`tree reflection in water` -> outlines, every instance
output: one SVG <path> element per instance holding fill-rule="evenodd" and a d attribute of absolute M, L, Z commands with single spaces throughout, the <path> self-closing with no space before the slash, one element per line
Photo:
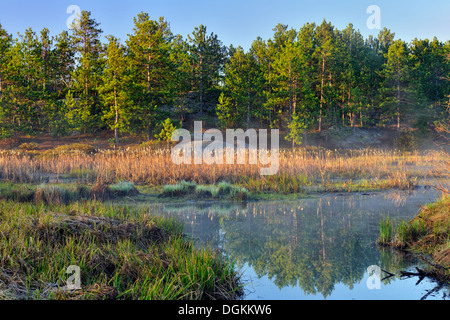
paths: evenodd
<path fill-rule="evenodd" d="M 279 288 L 299 286 L 306 294 L 320 294 L 325 298 L 333 292 L 336 284 L 342 284 L 351 289 L 365 277 L 368 265 L 377 265 L 391 273 L 407 268 L 416 262 L 408 255 L 400 254 L 388 249 L 381 249 L 374 245 L 379 233 L 378 223 L 388 215 L 394 219 L 410 219 L 417 213 L 419 206 L 429 202 L 426 194 L 414 195 L 406 194 L 396 193 L 394 198 L 386 194 L 379 193 L 371 195 L 341 195 L 291 201 L 270 201 L 250 202 L 242 204 L 212 202 L 199 204 L 155 205 L 152 210 L 167 215 L 176 217 L 184 222 L 187 233 L 198 241 L 199 245 L 207 244 L 212 247 L 221 249 L 236 261 L 240 267 L 246 265 L 252 268 L 258 277 L 266 276 Z M 396 276 L 382 280 L 385 284 L 397 280 Z"/>

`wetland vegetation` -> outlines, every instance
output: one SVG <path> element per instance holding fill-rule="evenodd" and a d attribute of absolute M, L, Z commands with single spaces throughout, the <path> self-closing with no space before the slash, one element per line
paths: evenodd
<path fill-rule="evenodd" d="M 170 24 L 162 17 L 154 21 L 147 12 L 137 13 L 132 30 L 123 41 L 111 35 L 104 42 L 99 22 L 87 11 L 80 11 L 79 20 L 54 38 L 46 27 L 38 35 L 30 28 L 15 38 L 0 23 L 0 299 L 239 299 L 245 296 L 245 269 L 279 289 L 302 288 L 303 293 L 330 297 L 337 286 L 352 288 L 367 276 L 367 266 L 378 264 L 390 275 L 417 264 L 409 254 L 420 254 L 432 269 L 419 272 L 419 276 L 432 273 L 442 281 L 449 280 L 449 156 L 443 144 L 449 138 L 450 41 L 415 39 L 409 43 L 397 38 L 387 27 L 366 39 L 351 23 L 341 31 L 330 22 L 306 23 L 297 30 L 281 23 L 275 26 L 273 36 L 265 41 L 258 36 L 248 49 L 224 44 L 202 24 L 186 37 L 171 32 Z M 235 128 L 280 129 L 279 172 L 269 176 L 260 176 L 261 164 L 175 164 L 171 157 L 171 135 L 177 127 L 192 131 L 194 121 L 201 121 L 205 130 Z M 81 276 L 81 288 L 67 288 L 67 267 L 78 266 Z M 428 205 L 425 193 L 436 188 L 443 194 Z M 405 208 L 391 203 L 398 191 L 408 200 Z M 389 276 L 382 281 L 386 286 L 395 280 Z M 425 205 L 418 214 L 413 205 Z"/>

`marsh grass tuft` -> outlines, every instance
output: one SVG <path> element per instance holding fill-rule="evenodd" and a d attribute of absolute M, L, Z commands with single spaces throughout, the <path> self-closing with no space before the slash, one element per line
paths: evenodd
<path fill-rule="evenodd" d="M 135 195 L 139 194 L 139 193 L 135 186 L 133 182 L 121 181 L 117 183 L 109 186 L 110 190 L 117 196 L 126 196 Z"/>
<path fill-rule="evenodd" d="M 42 202 L 46 204 L 52 203 L 55 204 L 66 204 L 70 202 L 70 201 L 74 199 L 73 194 L 69 193 L 68 190 L 59 186 L 51 185 L 39 185 L 34 193 L 34 200 L 37 202 Z"/>
<path fill-rule="evenodd" d="M 378 239 L 378 243 L 385 245 L 389 244 L 391 242 L 393 233 L 393 223 L 390 217 L 387 217 L 386 219 L 380 222 L 380 238 Z"/>
<path fill-rule="evenodd" d="M 0 254 L 0 299 L 183 299 L 237 299 L 242 293 L 239 276 L 235 271 L 233 262 L 225 259 L 220 252 L 205 248 L 199 249 L 194 246 L 193 241 L 185 237 L 180 223 L 174 220 L 150 216 L 146 208 L 136 208 L 112 206 L 95 202 L 75 203 L 68 205 L 58 205 L 54 204 L 45 206 L 28 203 L 0 201 Z M 69 265 L 78 265 L 81 271 L 81 290 L 69 290 L 65 288 L 67 277 L 66 270 Z"/>
<path fill-rule="evenodd" d="M 217 198 L 218 194 L 219 194 L 219 190 L 216 186 L 208 185 L 200 185 L 196 186 L 194 195 L 197 197 L 202 199 L 207 198 Z"/>
<path fill-rule="evenodd" d="M 174 185 L 168 185 L 164 186 L 163 191 L 160 195 L 160 197 L 170 197 L 174 198 L 181 197 L 191 197 L 199 199 L 227 199 L 245 201 L 248 197 L 248 191 L 245 187 L 236 186 L 224 181 L 216 185 L 197 185 L 196 183 L 183 181 L 179 183 Z"/>

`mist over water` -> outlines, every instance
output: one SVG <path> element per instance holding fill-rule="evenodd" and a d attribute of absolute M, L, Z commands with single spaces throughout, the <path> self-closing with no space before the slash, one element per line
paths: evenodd
<path fill-rule="evenodd" d="M 365 194 L 341 194 L 286 201 L 263 201 L 243 203 L 193 202 L 170 204 L 151 204 L 151 210 L 153 214 L 176 218 L 184 223 L 186 233 L 193 238 L 198 246 L 207 245 L 221 250 L 236 261 L 245 283 L 246 299 L 445 299 L 450 290 L 426 279 L 417 284 L 418 278 L 391 277 L 380 282 L 380 289 L 369 289 L 367 284 L 370 276 L 367 272 L 368 266 L 375 265 L 398 276 L 399 272 L 423 265 L 416 257 L 386 248 L 381 248 L 374 244 L 379 235 L 379 222 L 389 216 L 395 221 L 408 220 L 415 216 L 421 207 L 439 197 L 433 189 L 420 188 L 413 191 L 394 191 Z M 381 279 L 388 275 L 382 272 Z"/>

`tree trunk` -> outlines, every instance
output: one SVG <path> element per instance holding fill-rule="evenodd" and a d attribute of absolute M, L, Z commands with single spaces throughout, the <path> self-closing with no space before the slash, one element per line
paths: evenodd
<path fill-rule="evenodd" d="M 356 116 L 354 110 L 352 110 L 351 101 L 351 89 L 349 85 L 348 98 L 348 103 L 350 114 L 351 126 L 353 130 L 354 134 L 356 131 L 355 124 L 356 120 Z"/>
<path fill-rule="evenodd" d="M 248 97 L 247 114 L 247 129 L 249 129 L 250 125 L 250 115 L 251 99 L 251 93 L 249 89 L 248 91 Z M 249 85 L 250 87 L 250 82 Z"/>
<path fill-rule="evenodd" d="M 321 93 L 320 102 L 319 119 L 319 132 L 321 132 L 322 122 L 322 115 L 323 101 L 324 97 L 323 97 L 324 79 L 325 62 L 325 58 L 323 56 L 322 64 L 322 68 L 321 85 L 321 90 L 320 95 Z"/>
<path fill-rule="evenodd" d="M 297 81 L 294 81 L 294 86 L 293 103 L 293 113 L 296 113 L 297 101 L 298 103 L 297 87 L 298 84 Z"/>
<path fill-rule="evenodd" d="M 438 72 L 435 68 L 435 106 L 436 106 L 439 100 L 439 85 L 438 78 L 439 80 L 438 73 Z"/>
<path fill-rule="evenodd" d="M 292 87 L 292 75 L 291 64 L 291 60 L 289 63 L 289 109 L 290 107 L 289 111 L 292 116 L 293 106 Z"/>
<path fill-rule="evenodd" d="M 397 101 L 397 130 L 400 130 L 400 82 L 398 79 L 397 84 Z"/>
<path fill-rule="evenodd" d="M 360 118 L 360 125 L 362 129 L 363 126 L 363 122 L 362 109 L 362 105 L 360 108 L 360 114 L 359 112 Z"/>
<path fill-rule="evenodd" d="M 115 120 L 114 133 L 115 143 L 115 147 L 118 146 L 119 142 L 118 131 L 119 113 L 118 110 L 117 99 L 116 88 L 114 88 L 115 109 Z"/>
<path fill-rule="evenodd" d="M 148 87 L 147 89 L 150 96 L 151 88 L 151 57 L 150 53 L 148 57 L 147 72 L 147 83 Z"/>
<path fill-rule="evenodd" d="M 200 112 L 203 113 L 204 111 L 204 101 L 203 93 L 204 87 L 203 68 L 203 57 L 204 56 L 200 55 Z"/>

